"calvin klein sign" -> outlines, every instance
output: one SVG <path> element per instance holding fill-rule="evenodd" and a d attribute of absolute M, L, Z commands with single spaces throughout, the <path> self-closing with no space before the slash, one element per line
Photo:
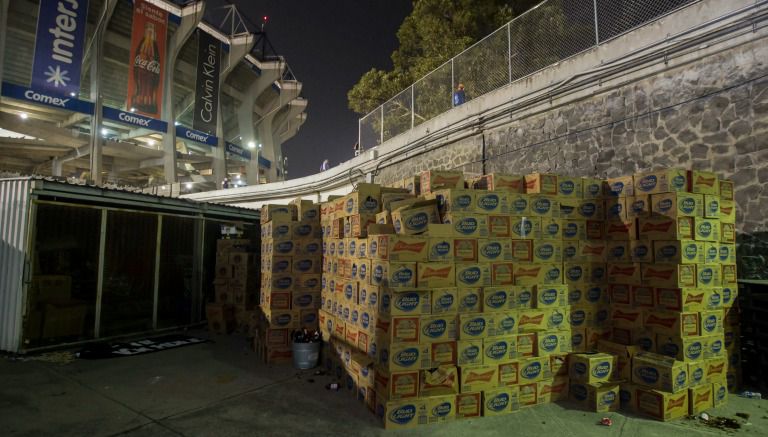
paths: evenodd
<path fill-rule="evenodd" d="M 198 45 L 197 78 L 193 125 L 194 129 L 216 135 L 219 93 L 219 79 L 221 67 L 221 42 L 209 34 L 198 29 Z"/>

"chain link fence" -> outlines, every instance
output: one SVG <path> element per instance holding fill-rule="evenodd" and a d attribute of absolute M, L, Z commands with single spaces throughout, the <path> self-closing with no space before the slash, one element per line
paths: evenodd
<path fill-rule="evenodd" d="M 465 102 L 476 98 L 584 51 L 699 0 L 546 0 L 465 50 L 359 120 L 359 142 L 364 149 L 373 147 L 453 108 L 453 92 L 459 84 L 464 85 Z"/>

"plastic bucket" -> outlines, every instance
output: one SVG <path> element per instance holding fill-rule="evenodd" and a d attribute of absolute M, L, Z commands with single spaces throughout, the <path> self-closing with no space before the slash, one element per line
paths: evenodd
<path fill-rule="evenodd" d="M 305 369 L 310 369 L 316 367 L 318 362 L 321 348 L 321 342 L 316 342 L 312 343 L 293 343 L 292 346 L 293 359 L 294 367 L 304 370 Z"/>

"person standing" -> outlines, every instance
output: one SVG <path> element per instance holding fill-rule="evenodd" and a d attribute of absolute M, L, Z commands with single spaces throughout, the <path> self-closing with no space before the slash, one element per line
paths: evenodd
<path fill-rule="evenodd" d="M 360 146 L 359 142 L 356 142 L 353 147 L 355 157 L 359 156 L 362 150 L 361 146 Z"/>
<path fill-rule="evenodd" d="M 459 83 L 453 95 L 453 106 L 455 107 L 465 103 L 466 97 L 463 83 Z"/>
<path fill-rule="evenodd" d="M 322 164 L 320 168 L 320 171 L 324 171 L 328 170 L 330 166 L 329 164 L 329 160 L 327 159 L 325 159 Z"/>

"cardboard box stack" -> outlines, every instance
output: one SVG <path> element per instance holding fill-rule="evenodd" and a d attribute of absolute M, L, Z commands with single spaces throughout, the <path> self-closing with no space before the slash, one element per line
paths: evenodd
<path fill-rule="evenodd" d="M 355 194 L 323 204 L 324 258 L 321 328 L 331 339 L 326 348 L 328 365 L 344 378 L 344 385 L 382 419 L 386 428 L 404 428 L 465 418 L 500 415 L 568 397 L 567 354 L 572 351 L 569 321 L 568 287 L 563 280 L 562 239 L 557 178 L 553 175 L 532 175 L 528 178 L 490 174 L 487 181 L 476 180 L 472 189 L 466 189 L 462 173 L 428 171 L 420 176 L 421 195 L 414 199 L 402 191 L 402 200 L 387 202 L 388 196 L 397 196 L 397 190 L 361 184 Z M 364 228 L 353 224 L 371 222 L 359 217 L 376 214 L 377 223 Z"/>
<path fill-rule="evenodd" d="M 215 302 L 206 304 L 206 313 L 209 329 L 219 334 L 227 334 L 237 329 L 248 332 L 253 324 L 254 316 L 253 310 L 258 301 L 259 272 L 256 255 L 251 249 L 256 246 L 252 240 L 240 238 L 218 239 L 217 246 L 214 286 Z"/>
<path fill-rule="evenodd" d="M 665 421 L 725 403 L 727 380 L 738 384 L 738 319 L 734 309 L 736 286 L 732 184 L 706 172 L 670 170 L 605 180 L 544 174 L 521 176 L 490 174 L 464 182 L 462 173 L 430 171 L 421 174 L 417 198 L 412 192 L 362 183 L 355 192 L 322 205 L 323 263 L 320 327 L 329 342 L 325 348 L 326 364 L 344 379 L 344 386 L 382 419 L 386 428 L 404 428 L 459 419 L 510 413 L 522 408 L 569 398 L 594 411 L 614 411 L 621 407 Z"/>
<path fill-rule="evenodd" d="M 266 363 L 286 362 L 292 360 L 291 335 L 294 330 L 305 328 L 313 330 L 318 327 L 317 311 L 320 306 L 320 290 L 322 255 L 322 231 L 320 227 L 320 206 L 311 201 L 296 199 L 288 205 L 264 205 L 261 210 L 261 292 L 259 298 L 260 317 L 258 326 L 254 333 L 254 348 Z"/>
<path fill-rule="evenodd" d="M 736 296 L 735 215 L 731 181 L 719 181 L 716 174 L 702 171 L 662 170 L 607 181 L 605 193 L 608 211 L 614 204 L 619 215 L 606 223 L 606 237 L 609 241 L 607 273 L 611 300 L 611 342 L 601 343 L 597 349 L 617 353 L 620 368 L 618 377 L 622 380 L 622 405 L 631 410 L 662 420 L 669 420 L 700 412 L 726 402 L 726 378 L 731 375 L 735 386 L 738 376 L 738 357 L 729 371 L 729 355 L 737 356 L 738 321 L 733 308 Z M 725 341 L 726 330 L 731 340 L 728 351 Z M 615 234 L 614 230 L 627 229 L 626 233 Z"/>

